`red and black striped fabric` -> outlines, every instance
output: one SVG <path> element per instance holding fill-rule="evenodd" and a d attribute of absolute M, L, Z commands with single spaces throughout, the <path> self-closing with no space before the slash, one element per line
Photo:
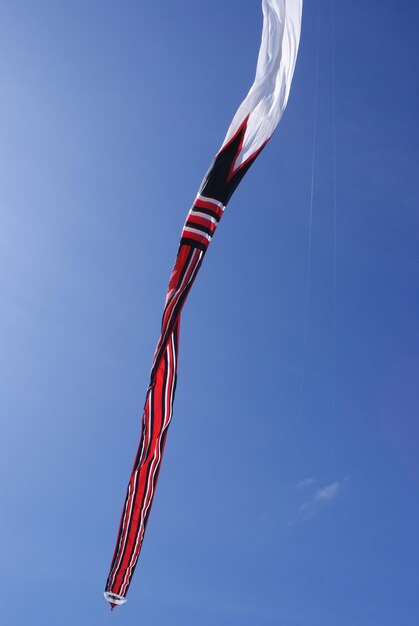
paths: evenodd
<path fill-rule="evenodd" d="M 141 549 L 160 469 L 168 429 L 172 416 L 177 374 L 177 358 L 181 311 L 201 265 L 202 261 L 229 199 L 242 178 L 261 149 L 235 172 L 233 166 L 241 147 L 246 125 L 246 120 L 235 136 L 216 157 L 187 216 L 182 232 L 179 249 L 169 282 L 162 322 L 161 335 L 154 356 L 143 414 L 141 438 L 129 482 L 118 533 L 117 541 L 106 586 L 105 597 L 113 607 L 124 602 Z"/>

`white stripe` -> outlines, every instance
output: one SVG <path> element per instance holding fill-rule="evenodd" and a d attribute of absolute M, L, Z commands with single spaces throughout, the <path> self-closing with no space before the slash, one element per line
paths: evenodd
<path fill-rule="evenodd" d="M 206 238 L 209 242 L 211 239 L 211 235 L 209 235 L 206 233 L 200 230 L 188 226 L 186 227 L 185 227 L 183 232 L 184 234 L 188 232 L 195 233 L 201 236 Z"/>
<path fill-rule="evenodd" d="M 205 219 L 216 225 L 218 224 L 217 220 L 215 218 L 208 215 L 195 210 L 191 210 L 188 216 L 188 220 L 189 218 L 189 216 L 197 216 L 203 219 Z"/>
<path fill-rule="evenodd" d="M 197 200 L 199 200 L 213 204 L 220 208 L 223 212 L 226 206 L 222 204 L 222 203 L 214 199 L 203 196 L 198 193 L 196 197 Z"/>

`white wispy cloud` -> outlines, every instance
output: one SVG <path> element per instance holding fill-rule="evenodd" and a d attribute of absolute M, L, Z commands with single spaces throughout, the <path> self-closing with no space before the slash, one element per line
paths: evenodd
<path fill-rule="evenodd" d="M 301 489 L 313 486 L 318 481 L 314 478 L 306 478 L 302 480 L 296 485 L 296 489 Z"/>
<path fill-rule="evenodd" d="M 318 490 L 311 499 L 300 505 L 299 510 L 299 514 L 302 519 L 308 519 L 316 514 L 325 506 L 337 497 L 341 489 L 341 484 L 338 480 Z"/>
<path fill-rule="evenodd" d="M 335 482 L 321 489 L 316 493 L 314 497 L 314 501 L 318 503 L 322 503 L 327 502 L 336 497 L 339 491 L 340 485 L 339 481 L 335 481 Z"/>

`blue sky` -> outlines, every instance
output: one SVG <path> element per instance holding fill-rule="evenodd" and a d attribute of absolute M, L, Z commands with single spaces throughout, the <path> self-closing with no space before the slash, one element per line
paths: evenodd
<path fill-rule="evenodd" d="M 330 0 L 306 0 L 300 53 L 288 108 L 277 134 L 246 177 L 230 203 L 183 313 L 178 391 L 159 484 L 142 553 L 126 605 L 111 615 L 102 597 L 125 490 L 139 436 L 140 417 L 167 284 L 184 218 L 201 180 L 253 78 L 261 27 L 260 2 L 236 0 L 136 2 L 132 1 L 0 2 L 0 156 L 1 178 L 0 205 L 0 460 L 2 501 L 0 521 L 2 620 L 8 626 L 132 623 L 235 626 L 416 626 L 419 622 L 418 570 L 419 548 L 419 330 L 418 173 L 419 159 L 418 4 L 412 0 L 338 0 L 332 29 Z M 319 70 L 310 275 L 307 317 L 305 311 L 317 44 L 319 34 Z M 333 86 L 332 38 L 335 42 L 336 240 L 334 236 Z M 333 367 L 333 327 L 336 319 L 336 359 Z M 336 317 L 334 283 L 335 257 L 337 270 Z M 302 369 L 305 323 L 307 356 Z"/>

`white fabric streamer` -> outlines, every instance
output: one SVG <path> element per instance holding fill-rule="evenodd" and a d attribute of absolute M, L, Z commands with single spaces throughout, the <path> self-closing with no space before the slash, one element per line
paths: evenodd
<path fill-rule="evenodd" d="M 260 149 L 273 134 L 285 110 L 288 100 L 299 47 L 301 28 L 303 0 L 262 0 L 263 26 L 261 45 L 258 58 L 255 80 L 245 99 L 240 106 L 228 130 L 220 151 L 236 133 L 245 119 L 249 117 L 243 145 L 235 163 L 234 172 Z"/>

